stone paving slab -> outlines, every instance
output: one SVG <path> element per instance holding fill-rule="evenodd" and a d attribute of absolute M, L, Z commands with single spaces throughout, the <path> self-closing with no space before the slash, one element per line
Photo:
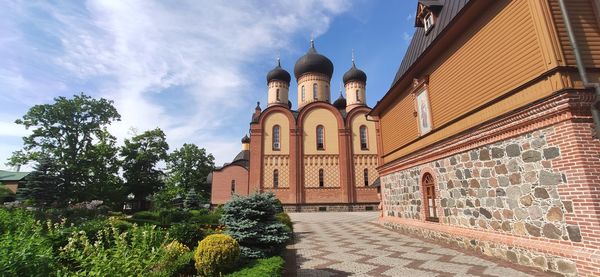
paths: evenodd
<path fill-rule="evenodd" d="M 374 223 L 377 217 L 378 212 L 324 213 L 289 213 L 294 223 L 295 243 L 289 247 L 295 257 L 296 272 L 287 272 L 286 276 L 312 277 L 335 276 L 407 276 L 411 277 L 424 276 L 497 276 L 501 277 L 526 276 L 546 276 L 545 273 L 488 257 L 442 246 L 437 244 L 401 234 Z"/>

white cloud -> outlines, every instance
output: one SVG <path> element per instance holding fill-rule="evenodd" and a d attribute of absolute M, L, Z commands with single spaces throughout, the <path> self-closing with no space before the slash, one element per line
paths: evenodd
<path fill-rule="evenodd" d="M 13 122 L 4 122 L 0 121 L 0 137 L 4 136 L 9 137 L 21 137 L 26 136 L 30 134 L 30 131 L 26 130 L 22 125 L 19 125 Z"/>
<path fill-rule="evenodd" d="M 68 7 L 39 3 L 36 8 L 45 10 L 56 23 L 47 26 L 57 37 L 63 51 L 52 59 L 53 63 L 80 80 L 100 80 L 95 95 L 113 99 L 123 119 L 110 129 L 120 138 L 126 137 L 129 129 L 134 127 L 141 131 L 158 127 L 164 129 L 173 148 L 185 142 L 193 142 L 205 147 L 216 156 L 218 163 L 228 162 L 239 150 L 239 137 L 247 130 L 249 118 L 256 100 L 264 96 L 264 84 L 254 84 L 252 79 L 254 72 L 246 72 L 252 64 L 269 59 L 280 50 L 294 52 L 299 51 L 288 43 L 296 36 L 306 37 L 312 31 L 317 36 L 326 32 L 333 17 L 348 10 L 349 4 L 346 0 L 320 1 L 316 0 L 296 1 L 192 1 L 103 1 L 89 0 L 83 7 Z M 18 73 L 7 79 L 1 79 L 0 83 L 11 83 L 14 87 L 29 85 Z M 236 135 L 225 135 L 222 131 L 228 128 L 240 130 Z M 184 104 L 173 104 L 174 97 L 182 97 Z M 17 10 L 24 13 L 22 5 L 32 5 L 24 0 Z M 174 87 L 181 91 L 175 95 L 170 92 Z"/>

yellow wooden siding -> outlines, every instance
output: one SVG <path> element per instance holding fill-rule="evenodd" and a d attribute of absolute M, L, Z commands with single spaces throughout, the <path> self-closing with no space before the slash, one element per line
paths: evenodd
<path fill-rule="evenodd" d="M 545 65 L 540 50 L 532 19 L 526 1 L 513 1 L 488 22 L 483 22 L 474 26 L 473 30 L 478 30 L 477 33 L 464 39 L 464 45 L 461 40 L 456 44 L 460 46 L 449 58 L 433 71 L 430 77 L 429 91 L 434 129 L 448 122 L 459 116 L 484 104 L 538 76 L 545 71 Z"/>
<path fill-rule="evenodd" d="M 403 145 L 416 138 L 419 133 L 417 123 L 414 114 L 415 110 L 413 96 L 406 94 L 398 100 L 392 105 L 390 110 L 383 114 L 380 121 L 381 125 L 381 135 L 383 142 L 383 153 L 385 154 L 391 152 L 398 146 Z"/>
<path fill-rule="evenodd" d="M 596 14 L 595 6 L 591 0 L 567 0 L 566 4 L 570 17 L 571 23 L 577 38 L 577 42 L 581 52 L 584 61 L 587 67 L 600 67 L 600 29 Z M 569 40 L 568 35 L 558 1 L 559 0 L 549 0 L 551 10 L 554 22 L 555 22 L 561 47 L 566 61 L 566 65 L 575 66 L 576 64 L 575 57 Z"/>
<path fill-rule="evenodd" d="M 429 70 L 429 93 L 434 130 L 456 118 L 478 108 L 492 100 L 515 89 L 545 72 L 547 68 L 540 49 L 540 44 L 527 1 L 498 1 L 496 5 L 490 8 L 467 30 L 457 37 L 453 47 L 448 49 Z M 417 124 L 414 114 L 414 97 L 406 92 L 381 116 L 381 127 L 383 143 L 383 156 L 389 154 L 419 137 Z M 451 125 L 452 132 L 440 132 L 450 135 L 473 126 L 473 122 L 462 121 Z M 501 115 L 501 113 L 479 115 L 479 119 L 490 118 Z M 444 138 L 440 137 L 434 141 L 427 139 L 427 145 Z M 486 109 L 495 112 L 504 111 L 504 109 Z M 426 146 L 418 141 L 415 145 Z M 410 147 L 413 151 L 419 148 Z M 428 72 L 422 72 L 423 77 Z"/>

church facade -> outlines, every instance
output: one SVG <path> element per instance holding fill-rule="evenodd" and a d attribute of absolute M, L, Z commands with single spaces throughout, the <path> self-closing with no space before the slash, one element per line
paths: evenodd
<path fill-rule="evenodd" d="M 375 122 L 368 120 L 366 115 L 372 110 L 366 105 L 366 74 L 352 62 L 352 67 L 342 76 L 347 99 L 340 93 L 336 101 L 331 102 L 331 79 L 334 68 L 333 63 L 326 57 L 318 53 L 312 40 L 307 54 L 298 59 L 293 70 L 297 82 L 297 110 L 293 110 L 290 98 L 290 87 L 291 75 L 279 64 L 267 74 L 267 86 L 268 100 L 267 107 L 263 110 L 257 105 L 250 124 L 250 136 L 242 138 L 242 150 L 232 162 L 213 172 L 211 201 L 213 205 L 226 203 L 234 194 L 245 195 L 254 192 L 273 192 L 281 201 L 287 211 L 336 211 L 375 210 L 379 202 L 376 188 L 371 185 L 378 180 L 377 170 L 378 158 L 377 130 Z"/>

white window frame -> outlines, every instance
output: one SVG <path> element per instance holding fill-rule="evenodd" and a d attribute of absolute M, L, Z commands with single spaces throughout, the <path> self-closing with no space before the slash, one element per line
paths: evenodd
<path fill-rule="evenodd" d="M 434 25 L 435 24 L 433 14 L 430 12 L 425 16 L 423 20 L 425 31 L 428 32 Z"/>

